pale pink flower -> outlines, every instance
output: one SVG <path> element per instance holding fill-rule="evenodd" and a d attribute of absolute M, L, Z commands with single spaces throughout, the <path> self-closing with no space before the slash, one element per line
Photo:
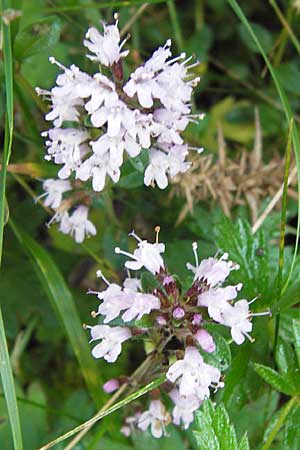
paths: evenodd
<path fill-rule="evenodd" d="M 165 427 L 167 425 L 170 423 L 170 416 L 162 402 L 159 400 L 151 400 L 149 408 L 150 409 L 141 414 L 138 421 L 138 427 L 144 431 L 150 426 L 151 432 L 154 438 L 160 438 L 161 436 L 166 434 Z"/>

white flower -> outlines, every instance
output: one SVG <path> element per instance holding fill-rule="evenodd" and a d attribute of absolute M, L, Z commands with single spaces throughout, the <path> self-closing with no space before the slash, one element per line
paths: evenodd
<path fill-rule="evenodd" d="M 101 315 L 105 316 L 104 323 L 108 323 L 119 316 L 121 311 L 125 309 L 130 307 L 132 303 L 132 297 L 130 293 L 123 292 L 121 287 L 119 285 L 112 283 L 108 287 L 105 291 L 99 293 L 98 296 L 99 299 L 103 299 L 103 301 L 99 306 L 97 313 L 95 315 L 101 314 Z"/>
<path fill-rule="evenodd" d="M 70 182 L 68 181 L 53 179 L 48 179 L 43 182 L 43 188 L 45 192 L 40 198 L 44 196 L 46 197 L 44 203 L 44 205 L 51 208 L 56 209 L 61 205 L 63 193 L 68 191 L 72 189 Z"/>
<path fill-rule="evenodd" d="M 88 208 L 85 206 L 78 206 L 70 217 L 66 211 L 63 215 L 62 214 L 59 230 L 65 234 L 69 234 L 73 237 L 77 243 L 82 243 L 86 236 L 92 235 L 96 235 L 96 229 L 92 222 L 87 219 L 88 213 Z"/>
<path fill-rule="evenodd" d="M 125 39 L 120 45 L 120 34 L 118 28 L 118 21 L 116 20 L 115 24 L 109 25 L 103 24 L 103 34 L 100 34 L 96 28 L 90 28 L 86 34 L 86 39 L 83 43 L 90 51 L 97 56 L 87 55 L 90 60 L 97 61 L 106 66 L 111 66 L 119 61 L 119 59 L 128 55 L 129 51 L 121 51 L 122 48 L 126 41 Z"/>
<path fill-rule="evenodd" d="M 76 170 L 82 164 L 82 159 L 89 150 L 88 146 L 85 142 L 89 137 L 89 133 L 84 130 L 72 128 L 63 129 L 55 128 L 41 134 L 44 136 L 48 136 L 49 138 L 46 143 L 48 155 L 44 158 L 48 160 L 52 158 L 54 159 L 55 164 L 64 164 L 63 168 L 58 173 L 59 178 L 64 179 L 69 177 L 72 171 Z"/>
<path fill-rule="evenodd" d="M 201 401 L 210 396 L 209 387 L 221 387 L 224 385 L 220 381 L 221 373 L 218 369 L 204 362 L 202 357 L 196 347 L 189 346 L 185 350 L 184 360 L 179 360 L 172 364 L 168 370 L 166 375 L 168 380 L 174 383 L 177 381 L 179 385 L 179 392 L 181 396 L 187 396 L 196 395 L 200 401 Z"/>
<path fill-rule="evenodd" d="M 55 127 L 60 127 L 64 121 L 73 121 L 78 122 L 79 118 L 79 114 L 78 107 L 83 106 L 83 98 L 89 97 L 91 94 L 91 87 L 93 80 L 89 75 L 79 70 L 79 68 L 72 64 L 70 68 L 65 67 L 52 58 L 50 58 L 50 62 L 57 65 L 64 70 L 63 74 L 58 75 L 56 82 L 57 86 L 52 88 L 50 92 L 36 88 L 38 95 L 45 95 L 49 97 L 52 103 L 52 111 L 45 115 L 46 120 L 53 121 Z"/>
<path fill-rule="evenodd" d="M 135 261 L 126 261 L 125 267 L 131 270 L 138 270 L 144 267 L 148 270 L 154 274 L 159 272 L 161 268 L 164 268 L 164 263 L 162 258 L 160 254 L 165 252 L 165 245 L 162 243 L 156 243 L 152 244 L 147 242 L 146 240 L 141 240 L 134 232 L 130 234 L 135 237 L 138 241 L 138 247 L 133 254 L 123 251 L 118 247 L 115 248 L 115 252 L 118 254 L 122 254 L 128 256 Z"/>
<path fill-rule="evenodd" d="M 152 114 L 143 114 L 136 110 L 134 111 L 135 115 L 134 126 L 127 129 L 127 133 L 135 142 L 139 142 L 139 145 L 143 148 L 148 149 L 151 145 L 151 136 L 153 132 L 153 125 Z"/>
<path fill-rule="evenodd" d="M 124 291 L 131 291 L 135 292 L 143 290 L 142 289 L 141 280 L 137 278 L 126 278 L 123 283 L 124 289 Z"/>
<path fill-rule="evenodd" d="M 251 342 L 252 338 L 247 334 L 252 331 L 252 324 L 250 320 L 251 314 L 249 310 L 248 300 L 243 299 L 238 301 L 232 307 L 229 303 L 227 308 L 222 311 L 222 324 L 231 328 L 231 335 L 235 343 L 239 345 L 243 343 L 246 336 Z"/>
<path fill-rule="evenodd" d="M 212 288 L 204 292 L 198 296 L 197 306 L 204 306 L 208 308 L 208 313 L 211 318 L 216 321 L 222 323 L 223 320 L 222 313 L 228 306 L 228 302 L 236 298 L 238 294 L 238 291 L 242 289 L 242 284 L 240 283 L 235 286 L 227 286 L 223 288 Z"/>
<path fill-rule="evenodd" d="M 119 99 L 118 95 L 116 92 L 115 84 L 105 76 L 102 74 L 96 73 L 93 78 L 93 82 L 91 85 L 91 97 L 89 101 L 85 104 L 85 108 L 87 112 L 91 113 L 95 113 L 103 104 L 107 106 L 115 104 Z"/>
<path fill-rule="evenodd" d="M 127 302 L 132 304 L 128 307 L 125 307 L 126 310 L 122 316 L 123 322 L 128 322 L 134 319 L 139 321 L 143 316 L 144 314 L 148 314 L 154 309 L 160 309 L 160 300 L 152 294 L 136 293 L 133 293 L 124 295 L 129 295 L 132 301 Z"/>
<path fill-rule="evenodd" d="M 83 181 L 85 181 L 92 177 L 92 186 L 94 191 L 100 191 L 104 188 L 105 184 L 106 175 L 109 175 L 115 183 L 119 180 L 120 176 L 120 172 L 119 167 L 116 163 L 116 161 L 111 159 L 108 151 L 103 155 L 99 155 L 99 156 L 95 153 L 83 162 L 81 166 L 76 170 L 76 177 Z"/>
<path fill-rule="evenodd" d="M 171 398 L 175 405 L 175 406 L 172 412 L 173 420 L 174 425 L 180 425 L 181 421 L 183 424 L 186 430 L 194 419 L 193 414 L 200 406 L 201 402 L 196 395 L 186 396 L 181 396 L 178 389 L 174 388 L 169 394 Z"/>
<path fill-rule="evenodd" d="M 163 434 L 166 435 L 165 427 L 170 421 L 170 416 L 169 414 L 160 400 L 152 400 L 150 403 L 149 409 L 140 415 L 138 422 L 138 427 L 144 431 L 150 426 L 152 435 L 156 438 L 160 438 Z"/>
<path fill-rule="evenodd" d="M 100 107 L 98 110 L 91 115 L 91 121 L 94 127 L 101 127 L 107 123 L 107 135 L 110 137 L 115 137 L 119 136 L 122 131 L 121 126 L 126 130 L 134 127 L 135 125 L 134 113 L 120 100 L 112 105 Z"/>
<path fill-rule="evenodd" d="M 121 352 L 122 348 L 121 344 L 127 340 L 131 337 L 131 332 L 128 328 L 124 327 L 111 327 L 107 325 L 98 325 L 90 327 L 91 333 L 91 342 L 99 339 L 102 341 L 94 347 L 92 351 L 92 355 L 96 358 L 104 358 L 107 362 L 112 363 L 116 361 Z"/>
<path fill-rule="evenodd" d="M 133 97 L 137 93 L 138 100 L 142 107 L 149 108 L 153 106 L 153 99 L 161 97 L 160 88 L 155 78 L 157 72 L 164 69 L 166 60 L 171 54 L 170 48 L 171 40 L 168 40 L 164 47 L 159 47 L 159 49 L 155 51 L 151 58 L 142 66 L 137 68 L 134 73 L 131 74 L 130 79 L 123 88 L 125 93 L 130 97 Z"/>
<path fill-rule="evenodd" d="M 223 283 L 228 276 L 232 270 L 239 270 L 239 265 L 235 264 L 231 261 L 227 261 L 228 257 L 228 253 L 223 254 L 220 259 L 218 259 L 211 257 L 207 259 L 202 260 L 199 265 L 196 249 L 197 251 L 197 243 L 193 243 L 193 250 L 195 257 L 196 262 L 196 266 L 194 266 L 189 263 L 186 265 L 189 270 L 193 271 L 195 275 L 194 279 L 199 281 L 203 280 L 207 282 L 207 284 L 213 287 Z"/>
<path fill-rule="evenodd" d="M 169 168 L 169 163 L 168 156 L 164 152 L 151 148 L 149 154 L 150 159 L 150 163 L 145 171 L 144 178 L 144 182 L 147 187 L 155 181 L 160 189 L 165 189 L 168 185 L 167 172 Z"/>
<path fill-rule="evenodd" d="M 183 173 L 186 172 L 189 168 L 191 164 L 185 161 L 185 158 L 188 154 L 188 146 L 186 145 L 175 145 L 170 148 L 168 155 L 168 159 L 169 169 L 170 178 L 175 176 L 179 173 Z"/>

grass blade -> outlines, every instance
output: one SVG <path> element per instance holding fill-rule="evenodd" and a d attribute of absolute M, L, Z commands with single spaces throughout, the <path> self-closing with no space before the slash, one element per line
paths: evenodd
<path fill-rule="evenodd" d="M 164 3 L 168 0 L 124 0 L 118 1 L 110 2 L 112 1 L 102 2 L 95 2 L 66 6 L 60 6 L 49 8 L 45 8 L 42 13 L 58 13 L 63 12 L 82 11 L 83 9 L 90 8 L 104 9 L 113 7 L 114 8 L 126 7 L 130 6 L 139 5 L 144 3 L 155 4 L 160 3 Z M 32 11 L 36 11 L 36 8 L 29 9 Z"/>
<path fill-rule="evenodd" d="M 78 433 L 87 427 L 89 428 L 95 423 L 106 416 L 107 416 L 123 407 L 154 389 L 166 381 L 165 374 L 130 395 L 124 399 L 116 403 L 109 408 L 98 413 L 90 419 L 77 427 L 76 427 L 58 438 L 42 447 L 38 450 L 46 450 L 61 442 L 70 437 Z"/>
<path fill-rule="evenodd" d="M 182 51 L 183 47 L 183 40 L 179 21 L 177 12 L 176 7 L 174 3 L 174 0 L 168 0 L 167 3 L 168 8 L 172 26 L 176 43 L 177 47 L 179 51 Z"/>
<path fill-rule="evenodd" d="M 0 368 L 2 384 L 3 389 L 7 407 L 12 433 L 14 445 L 14 450 L 23 450 L 21 428 L 19 418 L 18 408 L 17 403 L 12 372 L 10 362 L 3 322 L 2 314 L 0 308 Z"/>
<path fill-rule="evenodd" d="M 259 40 L 246 17 L 238 4 L 236 0 L 227 0 L 230 5 L 251 36 L 259 50 L 269 70 L 272 77 L 281 101 L 287 121 L 290 123 L 293 116 L 289 102 L 283 89 L 277 77 L 273 67 Z M 294 253 L 290 269 L 286 280 L 281 292 L 282 295 L 288 286 L 295 265 L 299 241 L 300 227 L 300 195 L 298 195 L 298 211 L 297 232 Z M 297 127 L 294 125 L 292 132 L 292 139 L 294 152 L 296 161 L 298 186 L 300 186 L 300 141 Z"/>
<path fill-rule="evenodd" d="M 11 151 L 13 135 L 13 67 L 10 24 L 5 24 L 3 20 L 1 22 L 1 31 L 3 38 L 3 52 L 4 70 L 5 80 L 6 102 L 5 131 L 4 141 L 3 158 L 1 171 L 0 190 L 0 266 L 1 266 L 3 242 L 3 235 L 5 223 L 5 198 L 6 184 L 7 166 L 9 162 Z M 9 8 L 9 2 L 6 0 L 0 0 L 0 10 L 4 11 Z"/>
<path fill-rule="evenodd" d="M 275 320 L 275 336 L 274 349 L 276 350 L 278 334 L 279 330 L 280 312 L 278 309 L 278 304 L 281 296 L 282 288 L 282 276 L 284 264 L 284 256 L 285 234 L 286 220 L 287 198 L 288 182 L 290 165 L 291 149 L 291 141 L 292 131 L 294 122 L 291 118 L 290 124 L 286 152 L 285 169 L 283 187 L 282 201 L 281 216 L 280 239 L 279 248 L 278 269 L 277 282 L 277 294 L 275 303 L 274 307 L 276 315 Z"/>
<path fill-rule="evenodd" d="M 13 69 L 10 24 L 5 24 L 3 20 L 1 22 L 1 32 L 3 40 L 3 55 L 5 80 L 6 100 L 5 132 L 3 154 L 0 181 L 0 267 L 2 260 L 3 238 L 4 228 L 6 221 L 6 210 L 7 206 L 5 193 L 6 189 L 7 166 L 9 162 L 11 152 L 13 135 Z M 11 427 L 14 446 L 15 450 L 23 450 L 21 429 L 13 377 L 8 350 L 2 313 L 0 307 L 0 370 L 3 389 Z M 10 6 L 8 0 L 0 0 L 0 11 L 5 12 Z"/>
<path fill-rule="evenodd" d="M 99 388 L 101 382 L 101 378 L 95 362 L 91 355 L 86 335 L 82 327 L 79 316 L 76 309 L 72 295 L 65 282 L 58 268 L 48 253 L 34 240 L 26 233 L 18 227 L 10 220 L 10 225 L 15 235 L 23 248 L 29 255 L 43 287 L 57 315 L 63 324 L 69 340 L 81 368 L 82 374 L 88 387 L 89 391 L 97 406 L 99 406 L 102 394 Z"/>

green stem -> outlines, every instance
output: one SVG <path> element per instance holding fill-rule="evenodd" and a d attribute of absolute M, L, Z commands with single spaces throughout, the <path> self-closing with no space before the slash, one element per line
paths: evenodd
<path fill-rule="evenodd" d="M 282 199 L 281 218 L 280 234 L 279 251 L 278 267 L 277 284 L 277 293 L 276 300 L 274 306 L 275 311 L 276 315 L 275 320 L 275 333 L 274 350 L 276 353 L 276 349 L 278 337 L 280 316 L 280 313 L 278 309 L 278 305 L 282 292 L 282 277 L 284 262 L 284 256 L 285 234 L 286 219 L 287 201 L 287 195 L 289 172 L 290 167 L 291 149 L 291 145 L 293 126 L 294 122 L 293 117 L 290 121 L 289 131 L 286 152 L 285 168 Z"/>
<path fill-rule="evenodd" d="M 119 226 L 119 221 L 115 213 L 115 212 L 112 199 L 112 190 L 108 188 L 102 193 L 105 207 L 105 211 L 111 223 L 117 226 Z"/>
<path fill-rule="evenodd" d="M 168 8 L 171 21 L 175 38 L 176 44 L 179 51 L 182 51 L 183 47 L 183 40 L 177 13 L 176 8 L 174 2 L 174 0 L 168 0 L 167 3 Z"/>
<path fill-rule="evenodd" d="M 297 397 L 292 397 L 286 404 L 278 418 L 272 431 L 269 435 L 267 440 L 263 446 L 261 450 L 268 450 L 285 421 L 289 413 L 293 407 L 297 400 Z"/>

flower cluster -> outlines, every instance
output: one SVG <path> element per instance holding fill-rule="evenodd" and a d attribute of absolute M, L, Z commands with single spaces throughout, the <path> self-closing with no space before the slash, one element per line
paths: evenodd
<path fill-rule="evenodd" d="M 94 326 L 84 326 L 91 331 L 91 342 L 97 342 L 92 351 L 94 358 L 102 358 L 111 363 L 115 362 L 122 350 L 122 344 L 132 338 L 146 339 L 147 343 L 152 342 L 152 350 L 143 364 L 142 376 L 136 373 L 136 377 L 140 383 L 151 382 L 155 376 L 166 375 L 167 382 L 162 385 L 160 391 L 154 390 L 151 394 L 149 409 L 143 412 L 136 410 L 134 415 L 127 418 L 122 431 L 128 436 L 135 426 L 145 431 L 149 426 L 154 437 L 160 437 L 166 433 L 166 425 L 172 421 L 176 425 L 182 425 L 186 429 L 193 420 L 193 414 L 200 406 L 204 399 L 209 398 L 211 387 L 215 390 L 224 386 L 219 368 L 206 362 L 206 355 L 216 353 L 216 343 L 214 338 L 215 328 L 219 326 L 229 327 L 233 341 L 240 346 L 246 338 L 253 341 L 249 334 L 252 330 L 251 318 L 256 315 L 268 314 L 270 312 L 253 314 L 249 309 L 250 302 L 244 299 L 236 300 L 239 293 L 242 288 L 242 284 L 223 286 L 231 271 L 239 270 L 239 266 L 228 259 L 228 254 L 223 254 L 220 258 L 212 257 L 198 262 L 197 243 L 192 244 L 195 257 L 195 265 L 188 263 L 187 267 L 194 275 L 190 288 L 184 291 L 176 277 L 169 273 L 162 256 L 165 251 L 165 245 L 158 242 L 159 227 L 157 227 L 156 243 L 140 239 L 133 231 L 130 235 L 137 240 L 137 247 L 132 254 L 117 247 L 114 251 L 129 258 L 125 263 L 128 275 L 122 286 L 108 281 L 100 270 L 97 274 L 107 286 L 102 292 L 89 291 L 97 296 L 100 302 L 97 310 L 92 312 L 93 318 L 100 317 L 99 324 Z M 141 269 L 150 272 L 151 287 L 145 288 L 142 281 L 146 277 L 138 278 L 130 277 L 130 270 L 136 271 Z M 103 387 L 107 393 L 119 388 L 124 377 L 110 380 Z M 171 415 L 162 401 L 161 393 L 173 403 Z M 136 382 L 134 374 L 128 381 L 128 386 L 132 380 Z"/>
<path fill-rule="evenodd" d="M 82 182 L 91 181 L 91 196 L 93 191 L 98 192 L 103 190 L 108 176 L 115 184 L 120 179 L 121 167 L 126 157 L 133 158 L 137 157 L 143 149 L 147 150 L 148 162 L 144 175 L 144 182 L 147 186 L 156 184 L 161 190 L 167 187 L 168 179 L 188 170 L 190 164 L 185 160 L 190 148 L 184 142 L 181 134 L 189 122 L 197 120 L 201 115 L 191 114 L 191 99 L 193 88 L 200 80 L 194 77 L 188 71 L 199 63 L 189 64 L 190 59 L 183 53 L 172 59 L 170 39 L 163 47 L 159 47 L 148 60 L 131 74 L 128 80 L 124 79 L 122 60 L 130 52 L 123 49 L 126 39 L 121 42 L 117 21 L 110 25 L 103 24 L 103 35 L 95 28 L 89 29 L 83 42 L 91 54 L 86 56 L 91 60 L 100 63 L 104 73 L 96 72 L 93 76 L 81 71 L 77 66 L 65 67 L 51 57 L 50 62 L 57 65 L 63 72 L 56 78 L 56 86 L 49 91 L 37 88 L 37 93 L 46 97 L 51 103 L 51 110 L 45 116 L 46 120 L 53 122 L 54 128 L 42 133 L 46 138 L 47 154 L 45 158 L 61 166 L 57 180 L 46 180 L 44 187 L 46 194 L 46 204 L 56 210 L 55 221 L 60 222 L 64 219 L 73 222 L 67 210 L 80 202 L 88 205 L 90 201 L 86 188 L 82 188 Z M 87 223 L 86 214 L 76 210 L 81 226 L 80 232 L 74 234 L 76 241 L 81 242 L 86 234 L 95 234 L 95 229 Z M 74 199 L 64 202 L 63 194 L 72 190 L 80 194 L 84 191 L 86 195 L 75 195 Z M 71 232 L 72 228 L 61 225 L 60 230 L 65 233 Z"/>

